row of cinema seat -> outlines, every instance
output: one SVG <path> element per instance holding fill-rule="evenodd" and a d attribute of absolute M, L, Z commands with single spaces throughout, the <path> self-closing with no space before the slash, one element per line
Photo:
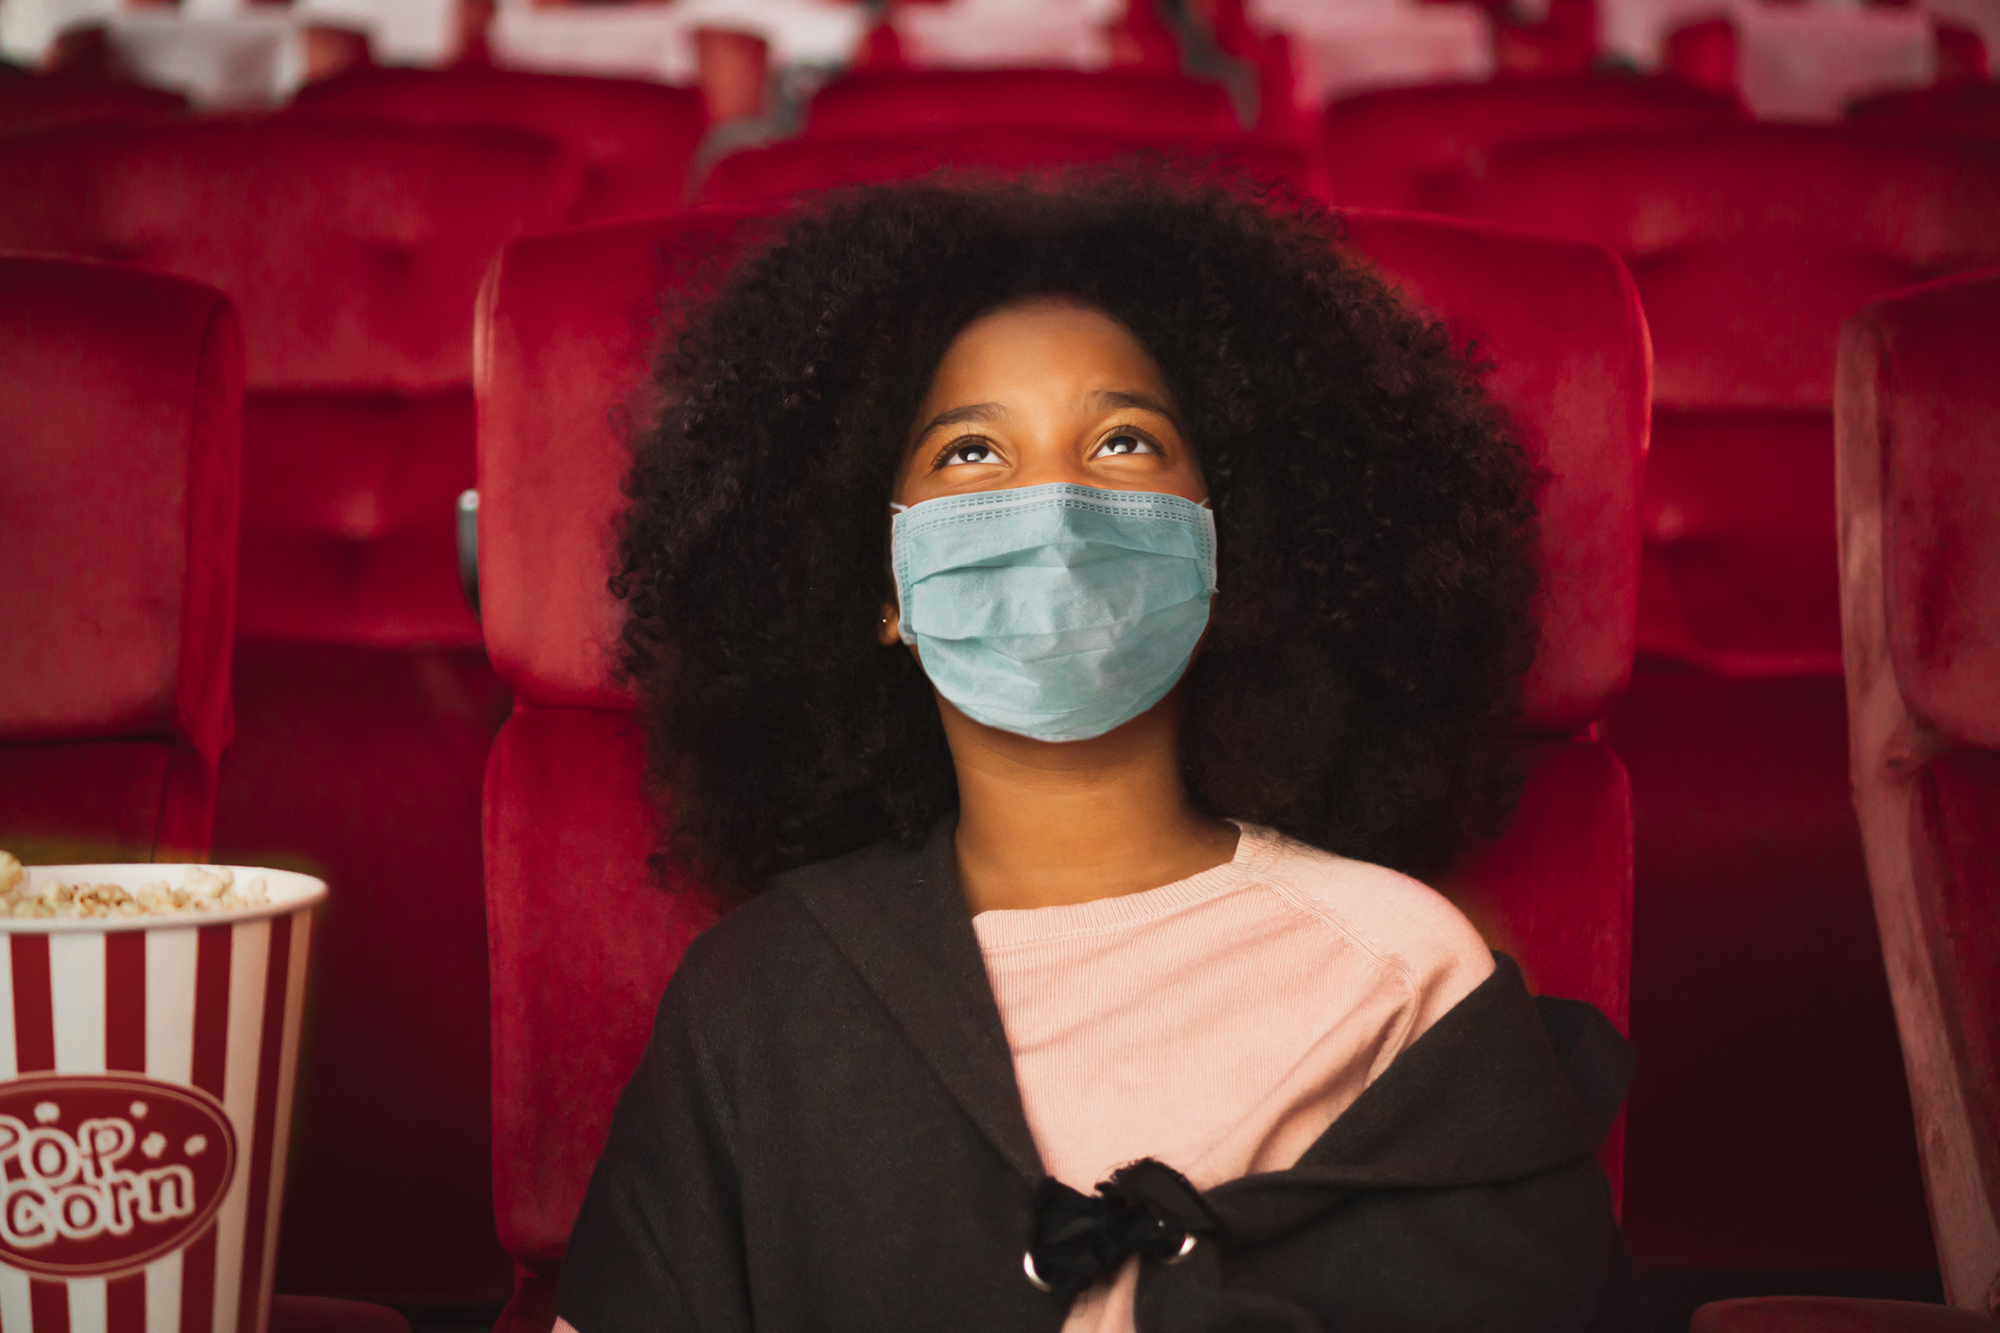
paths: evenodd
<path fill-rule="evenodd" d="M 613 416 L 644 372 L 648 319 L 666 291 L 735 250 L 756 218 L 711 213 L 556 234 L 513 243 L 489 275 L 480 303 L 480 446 L 488 645 L 521 704 L 491 754 L 485 797 L 496 1112 L 495 1194 L 502 1235 L 521 1275 L 502 1327 L 541 1331 L 582 1181 L 674 958 L 716 909 L 695 885 L 661 895 L 644 868 L 651 835 L 628 700 L 607 677 L 606 645 L 617 619 L 602 584 L 624 450 Z M 2000 997 L 1992 985 L 2000 884 L 1991 874 L 2000 788 L 1995 599 L 1977 596 L 2000 561 L 1994 350 L 2000 276 L 1921 287 L 1851 320 L 1841 363 L 1843 562 L 1856 771 L 1918 1105 L 1925 1119 L 1948 1275 L 1962 1304 L 1975 1304 L 1994 1265 Z M 65 749 L 136 756 L 132 735 L 185 735 L 186 696 L 215 703 L 233 567 L 228 550 L 240 350 L 227 301 L 198 285 L 91 264 L 0 260 L 0 340 L 8 397 L 36 410 L 11 418 L 1 456 L 11 508 L 6 640 L 0 716 L 11 812 L 23 786 L 88 791 L 112 770 L 73 772 L 48 761 Z M 1499 394 L 1551 476 L 1541 557 L 1549 595 L 1521 744 L 1532 776 L 1521 812 L 1505 838 L 1473 850 L 1446 885 L 1545 990 L 1588 997 L 1622 1020 L 1629 962 L 1631 822 L 1619 760 L 1579 729 L 1605 710 L 1630 668 L 1636 632 L 1639 486 L 1650 384 L 1649 338 L 1630 280 L 1604 249 L 1442 221 L 1356 212 L 1349 242 L 1453 326 L 1479 329 Z M 1710 1333 L 1822 1329 L 1945 1330 L 1986 1326 L 1933 1308 L 1782 1302 L 1714 1307 L 1696 1319 Z M 399 1327 L 365 1310 L 284 1306 L 277 1326 L 319 1330 Z M 95 561 L 42 559 L 91 523 L 105 526 Z"/>
<path fill-rule="evenodd" d="M 632 392 L 644 361 L 646 317 L 666 289 L 735 249 L 749 218 L 710 214 L 553 235 L 510 245 L 481 297 L 481 479 L 491 497 L 482 562 L 491 603 L 487 640 L 523 705 L 494 746 L 486 790 L 499 1220 L 521 1276 L 503 1328 L 540 1331 L 582 1181 L 673 959 L 716 909 L 695 885 L 660 895 L 644 869 L 651 831 L 627 700 L 606 678 L 605 641 L 616 620 L 602 578 L 623 453 L 609 410 Z M 1974 1308 L 1999 1257 L 1995 1064 L 2000 1016 L 1992 950 L 2000 915 L 1992 833 L 2000 811 L 1995 599 L 1971 595 L 2000 567 L 2000 447 L 1992 366 L 2000 291 L 1998 276 L 1921 287 L 1851 320 L 1841 364 L 1843 575 L 1855 770 L 1934 1187 L 1952 1295 Z M 11 419 L 2 451 L 11 533 L 5 647 L 1 774 L 72 791 L 104 779 L 47 762 L 83 736 L 158 732 L 190 692 L 213 702 L 233 565 L 227 554 L 240 350 L 227 301 L 199 285 L 90 264 L 0 260 L 0 344 L 8 397 L 38 410 Z M 1550 592 L 1522 742 L 1532 777 L 1520 817 L 1499 843 L 1475 849 L 1447 886 L 1545 989 L 1587 996 L 1622 1017 L 1630 929 L 1630 819 L 1618 760 L 1576 728 L 1603 710 L 1629 669 L 1635 632 L 1638 485 L 1649 383 L 1648 337 L 1629 280 L 1602 249 L 1390 214 L 1353 214 L 1352 243 L 1451 324 L 1479 326 L 1496 365 L 1494 386 L 1552 477 L 1541 557 Z M 1710 1307 L 1695 1322 L 1706 1332 L 1977 1329 L 1978 1316 L 1926 1307 L 1781 1300 Z M 282 1300 L 273 1326 L 309 1333 L 402 1328 L 384 1311 Z M 89 578 L 37 556 L 103 519 L 111 520 Z M 92 639 L 68 628 L 87 614 L 101 632 Z"/>
<path fill-rule="evenodd" d="M 279 119 L 510 129 L 559 141 L 577 160 L 583 179 L 568 212 L 577 223 L 652 212 L 682 204 L 781 195 L 797 179 L 815 179 L 798 157 L 893 159 L 888 165 L 819 166 L 819 184 L 968 161 L 1004 167 L 1041 163 L 1064 151 L 1100 156 L 1118 149 L 1179 147 L 1195 156 L 1223 153 L 1250 169 L 1291 180 L 1346 204 L 1461 213 L 1468 182 L 1490 151 L 1510 143 L 1577 133 L 1645 132 L 1742 124 L 1748 115 L 1737 99 L 1669 78 L 1557 77 L 1391 89 L 1345 98 L 1329 105 L 1311 132 L 1262 128 L 1246 136 L 1221 85 L 1154 70 L 863 70 L 837 80 L 810 100 L 800 137 L 724 157 L 722 182 L 708 182 L 710 161 L 690 180 L 707 120 L 697 92 L 636 80 L 545 74 L 470 65 L 444 71 L 367 67 L 306 86 Z M 0 82 L 0 137 L 78 124 L 184 122 L 187 104 L 175 94 L 104 81 L 55 78 Z M 2000 131 L 2000 92 L 1990 83 L 1876 96 L 1853 107 L 1852 125 L 1994 138 Z M 945 133 L 974 141 L 914 151 Z"/>
<path fill-rule="evenodd" d="M 1626 79 L 1500 84 L 1376 95 L 1373 127 L 1331 108 L 1310 159 L 1296 145 L 1221 135 L 1229 107 L 1210 84 L 1040 72 L 986 78 L 878 74 L 832 84 L 814 104 L 801 139 L 725 157 L 706 180 L 711 201 L 759 205 L 805 188 L 962 162 L 1010 169 L 1164 143 L 1343 196 L 1362 161 L 1422 161 L 1419 195 L 1371 202 L 1471 210 L 1544 231 L 1587 222 L 1631 264 L 1660 338 L 1662 400 L 1654 437 L 1687 443 L 1656 448 L 1647 481 L 1640 684 L 1604 725 L 1635 773 L 1641 886 L 1634 1024 L 1649 1057 L 1633 1102 L 1631 1228 L 1644 1262 L 1709 1266 L 1927 1266 L 1931 1260 L 1887 1000 L 1845 788 L 1838 681 L 1824 638 L 1808 671 L 1749 681 L 1684 632 L 1689 587 L 1702 618 L 1772 639 L 1766 620 L 1794 605 L 1832 606 L 1828 423 L 1824 377 L 1836 319 L 1878 293 L 1933 272 L 1991 262 L 1972 222 L 2000 216 L 1976 190 L 1993 179 L 1990 149 L 1941 143 L 1905 160 L 1847 134 L 1744 126 L 1728 101 Z M 101 128 L 0 140 L 0 179 L 49 182 L 0 201 L 0 248 L 54 249 L 164 268 L 212 281 L 237 297 L 249 345 L 237 746 L 224 773 L 217 845 L 243 857 L 306 859 L 342 889 L 322 937 L 325 984 L 366 997 L 316 1019 L 318 1097 L 306 1099 L 284 1271 L 293 1288 L 378 1292 L 432 1302 L 479 1300 L 505 1287 L 505 1264 L 488 1235 L 484 943 L 479 911 L 478 772 L 506 704 L 457 589 L 451 501 L 472 479 L 471 298 L 481 267 L 511 234 L 671 204 L 682 173 L 655 165 L 692 141 L 693 95 L 637 84 L 470 70 L 438 74 L 374 71 L 328 82 L 279 118 L 135 131 Z M 1538 215 L 1506 193 L 1547 135 L 1598 124 L 1631 132 L 1590 150 L 1631 164 L 1690 141 L 1718 185 L 1690 206 L 1680 197 L 1585 209 L 1561 194 Z M 1755 354 L 1802 330 L 1818 341 L 1818 388 L 1782 378 L 1778 398 L 1673 398 L 1672 386 L 1733 375 L 1755 387 L 1771 362 L 1701 363 L 1707 338 L 1733 336 Z M 387 1159 L 421 1202 L 354 1239 L 355 1179 Z M 1750 299 L 1773 252 L 1820 313 L 1804 317 L 1786 292 Z M 424 1118 L 412 1133 L 367 1109 L 382 1085 Z M 1871 181 L 1874 203 L 1819 217 L 1812 191 L 1859 201 Z M 1401 135 L 1404 148 L 1334 157 L 1371 135 Z M 1605 192 L 1647 185 L 1643 166 L 1606 174 Z M 1771 610 L 1742 614 L 1744 589 L 1765 591 Z M 1765 196 L 1786 180 L 1799 196 L 1776 207 Z M 1907 214 L 1922 227 L 1869 227 Z"/>

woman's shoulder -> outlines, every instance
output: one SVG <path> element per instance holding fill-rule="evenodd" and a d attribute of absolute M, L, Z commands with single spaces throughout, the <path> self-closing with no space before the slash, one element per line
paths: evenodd
<path fill-rule="evenodd" d="M 1260 826 L 1245 824 L 1244 836 L 1260 843 L 1256 878 L 1284 897 L 1294 907 L 1343 934 L 1355 944 L 1389 962 L 1420 973 L 1462 972 L 1481 979 L 1493 970 L 1491 948 L 1471 921 L 1450 899 L 1426 883 L 1387 866 L 1339 855 Z"/>
<path fill-rule="evenodd" d="M 731 1002 L 747 991 L 774 986 L 792 992 L 831 963 L 837 964 L 839 952 L 827 933 L 820 904 L 830 899 L 869 894 L 886 882 L 908 879 L 921 852 L 890 841 L 775 875 L 758 893 L 733 907 L 693 940 L 675 971 L 673 983 L 693 997 Z"/>

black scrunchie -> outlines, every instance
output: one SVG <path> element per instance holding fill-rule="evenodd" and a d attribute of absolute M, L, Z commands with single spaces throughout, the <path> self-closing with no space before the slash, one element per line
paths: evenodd
<path fill-rule="evenodd" d="M 1096 1282 L 1115 1273 L 1128 1257 L 1136 1256 L 1170 1262 L 1183 1254 L 1190 1236 L 1213 1228 L 1195 1187 L 1171 1168 L 1151 1158 L 1128 1164 L 1096 1187 L 1096 1195 L 1085 1195 L 1051 1177 L 1040 1182 L 1033 1203 L 1033 1225 L 1028 1253 L 1033 1277 L 1065 1303 Z"/>

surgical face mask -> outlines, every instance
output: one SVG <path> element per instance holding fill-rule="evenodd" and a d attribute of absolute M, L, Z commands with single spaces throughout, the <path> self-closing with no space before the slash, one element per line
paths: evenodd
<path fill-rule="evenodd" d="M 892 558 L 901 614 L 901 639 L 917 648 L 923 667 L 937 690 L 968 716 L 991 726 L 1044 741 L 1082 740 L 1106 733 L 1157 704 L 1180 679 L 1208 622 L 1210 597 L 1215 593 L 1215 523 L 1208 507 L 1174 495 L 1050 484 L 938 498 L 903 509 L 892 521 Z"/>

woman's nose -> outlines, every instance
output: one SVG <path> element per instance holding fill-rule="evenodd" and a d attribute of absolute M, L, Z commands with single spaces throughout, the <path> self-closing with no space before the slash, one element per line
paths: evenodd
<path fill-rule="evenodd" d="M 1038 432 L 1022 441 L 1019 451 L 1017 465 L 1009 485 L 1022 487 L 1045 484 L 1064 483 L 1083 485 L 1101 485 L 1092 475 L 1073 435 L 1054 429 Z"/>

